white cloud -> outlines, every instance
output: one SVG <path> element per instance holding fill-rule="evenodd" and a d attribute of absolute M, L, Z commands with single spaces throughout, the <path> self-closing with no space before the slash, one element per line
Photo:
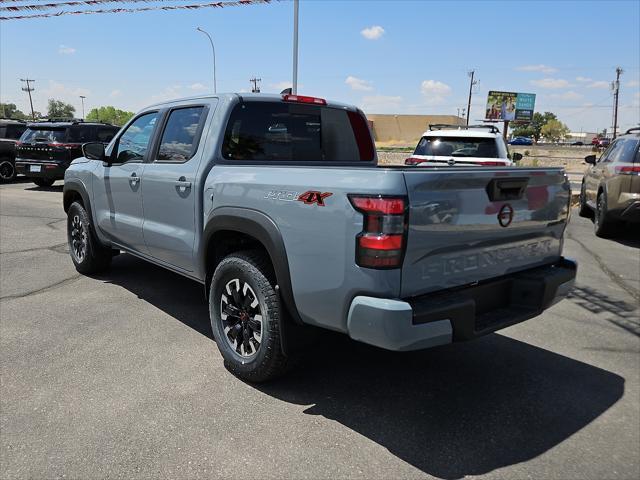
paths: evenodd
<path fill-rule="evenodd" d="M 352 76 L 348 76 L 345 81 L 346 84 L 350 86 L 353 90 L 364 91 L 372 91 L 373 87 L 370 81 L 365 80 Z"/>
<path fill-rule="evenodd" d="M 369 27 L 365 28 L 360 32 L 363 37 L 369 40 L 376 40 L 382 37 L 385 32 L 384 28 L 378 25 L 376 25 Z"/>
<path fill-rule="evenodd" d="M 588 85 L 587 84 L 587 88 L 591 88 L 606 89 L 610 88 L 610 83 L 606 81 L 594 81 Z"/>
<path fill-rule="evenodd" d="M 592 78 L 579 76 L 577 78 L 576 76 L 576 81 L 583 83 L 585 83 L 592 82 L 593 80 Z"/>
<path fill-rule="evenodd" d="M 369 112 L 376 113 L 391 113 L 398 112 L 401 106 L 403 100 L 401 96 L 369 95 L 371 96 L 364 96 L 361 103 L 362 109 Z"/>
<path fill-rule="evenodd" d="M 77 49 L 63 45 L 60 45 L 58 50 L 59 54 L 66 55 L 71 55 L 75 53 Z"/>
<path fill-rule="evenodd" d="M 207 87 L 201 83 L 194 83 L 187 87 L 189 89 L 195 91 L 203 91 L 207 90 Z"/>
<path fill-rule="evenodd" d="M 122 94 L 121 90 L 117 89 L 116 89 L 112 91 L 111 91 L 109 95 L 110 98 L 117 98 L 121 96 Z"/>
<path fill-rule="evenodd" d="M 451 94 L 452 90 L 450 86 L 442 82 L 434 80 L 424 80 L 421 84 L 421 92 L 428 104 L 435 104 L 442 103 L 447 96 Z"/>
<path fill-rule="evenodd" d="M 517 67 L 516 70 L 523 71 L 530 71 L 548 73 L 553 73 L 557 71 L 557 68 L 542 64 L 537 64 L 539 65 L 528 65 Z"/>
<path fill-rule="evenodd" d="M 628 87 L 636 87 L 640 86 L 640 81 L 636 80 L 632 80 L 630 81 L 626 81 L 624 85 Z"/>
<path fill-rule="evenodd" d="M 583 98 L 583 95 L 573 91 L 567 91 L 567 92 L 549 95 L 549 98 L 561 100 L 579 100 Z"/>
<path fill-rule="evenodd" d="M 150 101 L 151 103 L 155 103 L 178 98 L 182 96 L 181 92 L 183 87 L 180 85 L 173 85 L 167 87 L 159 93 L 151 96 Z"/>
<path fill-rule="evenodd" d="M 572 86 L 567 80 L 561 79 L 547 78 L 542 79 L 534 80 L 529 81 L 531 84 L 540 88 L 551 89 L 555 89 L 566 88 Z"/>

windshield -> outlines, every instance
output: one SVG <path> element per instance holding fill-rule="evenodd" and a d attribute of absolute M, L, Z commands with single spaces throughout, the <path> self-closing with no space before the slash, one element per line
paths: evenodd
<path fill-rule="evenodd" d="M 66 130 L 65 128 L 28 128 L 23 134 L 19 140 L 23 143 L 50 142 L 64 142 Z"/>
<path fill-rule="evenodd" d="M 414 153 L 416 155 L 433 156 L 464 157 L 501 158 L 494 138 L 470 137 L 454 137 L 446 136 L 441 137 L 431 136 L 429 137 L 423 137 L 418 144 Z"/>
<path fill-rule="evenodd" d="M 289 103 L 263 102 L 245 102 L 237 105 L 232 112 L 226 129 L 222 151 L 224 158 L 230 160 L 349 162 L 370 161 L 374 160 L 374 149 L 369 129 L 364 116 L 356 112 L 333 108 Z"/>

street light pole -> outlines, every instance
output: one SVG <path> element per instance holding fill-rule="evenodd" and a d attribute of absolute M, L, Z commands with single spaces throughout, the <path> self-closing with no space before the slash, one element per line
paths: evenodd
<path fill-rule="evenodd" d="M 84 100 L 86 97 L 87 96 L 80 95 L 79 97 L 81 98 L 82 106 L 82 119 L 84 122 L 85 117 L 85 113 Z"/>
<path fill-rule="evenodd" d="M 297 94 L 298 74 L 298 28 L 299 6 L 299 0 L 294 0 L 294 21 L 293 44 L 293 73 L 292 94 Z"/>
<path fill-rule="evenodd" d="M 211 45 L 213 57 L 213 86 L 214 94 L 217 93 L 216 80 L 216 59 L 215 48 L 211 37 L 209 33 L 199 27 L 198 26 L 196 30 L 206 35 L 208 38 Z"/>

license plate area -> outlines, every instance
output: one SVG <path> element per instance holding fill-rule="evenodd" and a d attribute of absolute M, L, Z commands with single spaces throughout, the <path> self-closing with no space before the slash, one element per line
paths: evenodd
<path fill-rule="evenodd" d="M 29 167 L 29 171 L 32 172 L 41 172 L 41 165 L 30 165 Z"/>

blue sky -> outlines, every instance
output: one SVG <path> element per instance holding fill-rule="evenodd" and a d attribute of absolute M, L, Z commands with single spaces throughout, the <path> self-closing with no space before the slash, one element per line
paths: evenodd
<path fill-rule="evenodd" d="M 620 123 L 623 129 L 640 123 L 640 1 L 493 1 L 302 1 L 300 11 L 299 92 L 359 105 L 368 113 L 454 114 L 467 103 L 468 70 L 474 68 L 480 82 L 474 94 L 471 119 L 481 119 L 488 89 L 537 93 L 536 111 L 553 111 L 574 130 L 596 131 L 612 124 L 610 82 L 614 79 L 616 66 L 622 66 Z M 96 105 L 112 105 L 133 111 L 155 101 L 212 91 L 211 49 L 206 38 L 194 29 L 199 26 L 211 32 L 217 49 L 218 91 L 247 91 L 250 76 L 262 77 L 262 92 L 278 92 L 291 81 L 292 3 L 285 1 L 272 4 L 186 11 L 67 16 L 0 23 L 0 95 L 2 102 L 14 102 L 27 113 L 29 103 L 18 79 L 26 77 L 35 78 L 34 109 L 45 112 L 47 98 L 59 98 L 75 105 L 80 115 L 80 95 L 86 95 L 87 110 Z M 180 4 L 186 0 L 165 0 L 164 4 Z M 192 0 L 185 3 L 200 3 L 205 0 Z"/>

